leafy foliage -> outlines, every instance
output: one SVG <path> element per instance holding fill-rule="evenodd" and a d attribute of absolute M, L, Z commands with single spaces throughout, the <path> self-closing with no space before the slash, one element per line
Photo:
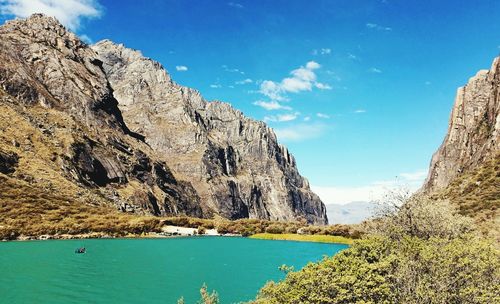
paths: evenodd
<path fill-rule="evenodd" d="M 333 304 L 362 303 L 486 303 L 500 303 L 500 253 L 494 244 L 477 236 L 469 219 L 455 214 L 449 205 L 421 198 L 412 198 L 404 204 L 394 205 L 394 210 L 373 223 L 371 234 L 363 240 L 356 241 L 351 247 L 318 263 L 311 263 L 298 272 L 289 272 L 284 280 L 278 283 L 270 282 L 263 287 L 253 303 L 281 303 L 329 303 Z"/>
<path fill-rule="evenodd" d="M 201 304 L 219 304 L 219 299 L 218 294 L 214 291 L 213 290 L 211 294 L 208 290 L 207 284 L 203 284 L 203 285 L 200 290 L 200 296 L 201 296 L 200 300 L 196 303 Z M 177 304 L 185 304 L 185 302 L 184 298 L 180 298 L 177 302 Z"/>

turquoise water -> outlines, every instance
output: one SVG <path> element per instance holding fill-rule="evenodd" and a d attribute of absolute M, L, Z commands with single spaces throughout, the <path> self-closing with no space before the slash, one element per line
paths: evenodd
<path fill-rule="evenodd" d="M 301 242 L 259 240 L 233 237 L 200 237 L 194 238 L 62 240 L 0 243 L 0 303 L 175 303 L 183 295 L 187 303 L 195 303 L 199 297 L 199 289 L 204 282 L 211 289 L 216 289 L 220 296 L 221 303 L 235 303 L 252 299 L 260 288 L 269 280 L 280 280 L 284 275 L 277 268 L 283 264 L 291 265 L 298 269 L 311 261 L 317 261 L 325 255 L 332 255 L 348 246 L 337 244 L 325 244 Z M 75 254 L 74 249 L 80 246 L 86 246 L 87 254 Z"/>

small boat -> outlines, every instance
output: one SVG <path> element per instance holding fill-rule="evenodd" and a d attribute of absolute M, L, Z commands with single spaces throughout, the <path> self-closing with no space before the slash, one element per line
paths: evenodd
<path fill-rule="evenodd" d="M 86 248 L 84 247 L 79 247 L 81 248 L 77 248 L 75 251 L 75 253 L 80 254 L 84 253 L 86 252 Z"/>

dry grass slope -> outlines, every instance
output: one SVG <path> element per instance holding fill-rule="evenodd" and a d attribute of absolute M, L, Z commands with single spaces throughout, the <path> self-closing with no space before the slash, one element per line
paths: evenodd
<path fill-rule="evenodd" d="M 498 213 L 500 206 L 500 153 L 491 160 L 486 162 L 473 171 L 464 173 L 457 178 L 443 191 L 433 197 L 443 199 L 447 199 L 457 206 L 460 214 L 473 217 L 483 233 L 498 237 L 500 236 L 500 221 Z"/>
<path fill-rule="evenodd" d="M 15 105 L 5 93 L 0 90 L 0 151 L 4 153 L 14 153 L 20 158 L 13 173 L 8 175 L 0 173 L 0 239 L 14 239 L 19 236 L 32 236 L 64 234 L 82 234 L 95 233 L 103 235 L 122 236 L 131 233 L 137 234 L 146 231 L 160 231 L 160 219 L 150 216 L 140 216 L 121 213 L 97 190 L 80 187 L 75 181 L 67 177 L 68 173 L 61 170 L 61 164 L 72 143 L 79 139 L 78 125 L 70 116 L 58 111 L 37 107 L 24 108 Z M 50 123 L 52 130 L 45 128 Z"/>

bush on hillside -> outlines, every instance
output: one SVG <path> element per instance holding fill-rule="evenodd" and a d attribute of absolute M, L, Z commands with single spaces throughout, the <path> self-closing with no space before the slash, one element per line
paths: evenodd
<path fill-rule="evenodd" d="M 277 304 L 296 303 L 406 303 L 410 304 L 429 303 L 500 303 L 500 260 L 498 251 L 489 243 L 470 237 L 448 240 L 437 238 L 426 240 L 415 237 L 407 237 L 398 242 L 385 237 L 372 237 L 357 242 L 350 248 L 320 262 L 310 264 L 298 272 L 290 272 L 284 281 L 278 283 L 270 282 L 260 291 L 255 303 Z"/>
<path fill-rule="evenodd" d="M 385 204 L 379 211 L 380 217 L 369 225 L 368 232 L 372 234 L 378 234 L 386 236 L 393 239 L 397 239 L 408 235 L 424 239 L 428 239 L 432 237 L 447 238 L 455 238 L 474 230 L 474 226 L 473 222 L 470 218 L 460 215 L 456 211 L 448 201 L 432 200 L 423 196 L 415 196 L 407 198 L 396 193 L 392 193 L 387 199 Z"/>
<path fill-rule="evenodd" d="M 290 272 L 282 282 L 271 282 L 264 286 L 253 303 L 279 304 L 294 303 L 329 303 L 333 304 L 350 303 L 485 303 L 500 303 L 500 252 L 493 244 L 477 236 L 469 219 L 459 215 L 446 202 L 436 202 L 421 197 L 409 199 L 401 204 L 391 204 L 379 219 L 372 224 L 370 236 L 354 243 L 351 247 L 318 263 L 312 263 L 297 272 Z"/>
<path fill-rule="evenodd" d="M 282 225 L 276 224 L 271 224 L 273 225 L 269 225 L 265 230 L 266 233 L 280 234 L 284 233 L 285 229 L 286 228 Z"/>

